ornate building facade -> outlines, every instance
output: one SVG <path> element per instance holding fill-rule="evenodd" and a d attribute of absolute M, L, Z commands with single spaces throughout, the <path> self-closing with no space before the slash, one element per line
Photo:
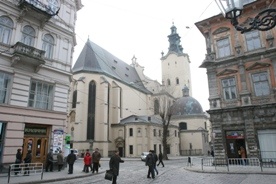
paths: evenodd
<path fill-rule="evenodd" d="M 246 147 L 246 156 L 250 158 L 256 157 L 265 160 L 271 160 L 275 161 L 276 155 L 276 87 L 275 79 L 276 73 L 276 56 L 275 37 L 276 33 L 275 28 L 265 31 L 252 30 L 242 34 L 233 27 L 228 19 L 219 14 L 196 23 L 197 27 L 205 38 L 207 51 L 206 57 L 201 66 L 207 69 L 207 73 L 209 86 L 209 92 L 210 110 L 208 110 L 213 130 L 214 146 L 215 156 L 222 158 L 239 158 L 239 152 L 240 146 Z M 242 15 L 239 19 L 241 26 L 246 26 L 256 14 L 267 8 L 275 8 L 276 4 L 274 1 L 259 0 L 255 1 L 246 1 Z"/>
<path fill-rule="evenodd" d="M 2 0 L 0 3 L 0 166 L 14 163 L 16 153 L 18 148 L 22 148 L 24 158 L 28 150 L 32 151 L 33 158 L 32 162 L 45 162 L 47 154 L 50 148 L 58 149 L 63 147 L 63 133 L 66 132 L 67 120 L 67 109 L 70 85 L 73 48 L 76 45 L 74 28 L 76 20 L 76 12 L 82 8 L 81 0 L 71 0 L 67 1 L 57 0 Z"/>

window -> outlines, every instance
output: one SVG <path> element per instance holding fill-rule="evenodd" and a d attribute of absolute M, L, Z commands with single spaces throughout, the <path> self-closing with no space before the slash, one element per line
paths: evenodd
<path fill-rule="evenodd" d="M 6 123 L 0 121 L 0 157 L 4 156 L 3 155 L 4 145 L 5 136 L 6 128 Z"/>
<path fill-rule="evenodd" d="M 156 98 L 156 100 L 154 100 L 154 113 L 155 115 L 159 114 L 159 102 Z"/>
<path fill-rule="evenodd" d="M 76 108 L 77 100 L 77 91 L 76 89 L 73 93 L 72 107 L 72 108 Z"/>
<path fill-rule="evenodd" d="M 179 78 L 176 78 L 176 83 L 178 86 L 179 82 Z"/>
<path fill-rule="evenodd" d="M 218 58 L 221 58 L 226 57 L 230 55 L 230 46 L 229 39 L 227 38 L 220 40 L 217 41 L 217 46 Z"/>
<path fill-rule="evenodd" d="M 49 59 L 52 59 L 53 55 L 54 42 L 54 38 L 49 34 L 46 34 L 43 39 L 43 43 L 42 48 L 45 52 L 45 57 Z"/>
<path fill-rule="evenodd" d="M 182 122 L 180 123 L 179 124 L 179 129 L 182 130 L 187 130 L 187 123 L 186 122 Z"/>
<path fill-rule="evenodd" d="M 236 87 L 235 78 L 227 78 L 229 79 L 224 79 L 222 80 L 222 84 L 224 99 L 226 100 L 235 99 L 237 98 L 236 93 Z"/>
<path fill-rule="evenodd" d="M 12 37 L 12 32 L 14 24 L 12 20 L 13 19 L 9 19 L 11 18 L 5 16 L 1 16 L 0 19 L 0 42 L 5 44 L 9 44 L 10 43 L 11 35 Z"/>
<path fill-rule="evenodd" d="M 166 147 L 167 153 L 168 154 L 170 154 L 170 145 L 169 143 Z"/>
<path fill-rule="evenodd" d="M 261 43 L 259 33 L 256 29 L 255 31 L 253 31 L 245 33 L 245 36 L 247 48 L 248 51 L 254 50 L 260 48 L 261 48 Z"/>
<path fill-rule="evenodd" d="M 8 101 L 8 94 L 10 93 L 8 93 L 10 86 L 10 75 L 9 75 L 5 73 L 0 72 L 0 104 L 3 103 L 7 103 Z"/>
<path fill-rule="evenodd" d="M 154 129 L 153 132 L 153 136 L 156 137 L 156 129 Z"/>
<path fill-rule="evenodd" d="M 167 131 L 167 137 L 171 136 L 170 135 L 170 131 L 168 129 Z"/>
<path fill-rule="evenodd" d="M 34 45 L 35 35 L 35 31 L 32 27 L 27 25 L 27 27 L 26 25 L 23 29 L 21 42 L 27 45 L 32 46 Z"/>
<path fill-rule="evenodd" d="M 270 94 L 268 78 L 267 77 L 267 72 L 263 72 L 261 73 L 253 74 L 252 76 L 253 84 L 255 92 L 256 97 L 257 96 L 261 96 L 268 95 Z"/>
<path fill-rule="evenodd" d="M 175 137 L 177 137 L 177 131 L 175 129 Z"/>
<path fill-rule="evenodd" d="M 32 81 L 31 83 L 31 87 L 29 97 L 29 102 L 28 106 L 31 107 L 45 109 L 50 110 L 52 109 L 53 101 L 53 85 L 52 85 L 38 81 Z"/>
<path fill-rule="evenodd" d="M 129 136 L 133 136 L 133 128 L 129 128 Z"/>
<path fill-rule="evenodd" d="M 129 154 L 133 154 L 133 145 L 129 145 Z"/>
<path fill-rule="evenodd" d="M 159 137 L 161 137 L 161 130 L 159 130 Z"/>
<path fill-rule="evenodd" d="M 86 136 L 87 140 L 93 140 L 95 137 L 95 120 L 96 102 L 96 92 L 97 88 L 96 83 L 95 81 L 90 81 L 89 83 L 88 96 L 88 100 L 87 105 L 88 103 L 87 114 L 87 132 L 86 130 L 87 135 Z M 122 131 L 120 129 L 119 131 L 119 135 L 122 135 Z"/>

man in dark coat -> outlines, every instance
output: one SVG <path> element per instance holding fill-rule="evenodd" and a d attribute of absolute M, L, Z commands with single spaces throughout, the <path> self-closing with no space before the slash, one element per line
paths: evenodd
<path fill-rule="evenodd" d="M 148 166 L 148 173 L 147 178 L 151 178 L 150 176 L 150 172 L 153 179 L 155 178 L 154 168 L 154 164 L 156 163 L 154 158 L 154 154 L 153 156 L 151 149 L 149 152 L 149 153 L 146 158 L 146 166 Z"/>
<path fill-rule="evenodd" d="M 53 155 L 52 151 L 54 150 L 50 149 L 49 153 L 47 154 L 46 161 L 46 167 L 45 172 L 48 172 L 49 166 L 50 168 L 51 173 L 53 170 Z"/>
<path fill-rule="evenodd" d="M 23 163 L 22 162 L 22 156 L 21 149 L 18 149 L 17 151 L 15 163 L 16 164 L 18 165 L 15 165 L 15 170 L 14 168 L 15 174 L 16 176 L 20 170 L 19 168 L 19 164 Z"/>
<path fill-rule="evenodd" d="M 160 162 L 164 168 L 164 164 L 162 160 L 163 160 L 163 155 L 161 151 L 160 152 L 158 156 L 159 160 L 159 163 L 156 165 L 159 166 Z"/>
<path fill-rule="evenodd" d="M 63 166 L 64 160 L 63 155 L 61 150 L 60 150 L 57 156 L 58 172 L 59 170 L 60 172 Z"/>
<path fill-rule="evenodd" d="M 29 162 L 30 164 L 32 160 L 32 156 L 31 152 L 33 151 L 29 150 L 28 151 L 28 152 L 25 158 L 24 157 L 25 169 L 24 175 L 29 175 Z"/>
<path fill-rule="evenodd" d="M 157 175 L 158 175 L 158 171 L 156 166 L 158 159 L 158 157 L 154 150 L 152 150 L 152 155 L 153 153 L 155 163 L 154 164 L 154 172 L 155 170 Z"/>
<path fill-rule="evenodd" d="M 96 173 L 98 173 L 100 158 L 101 160 L 101 155 L 98 148 L 96 148 L 94 152 L 92 154 L 92 159 L 93 165 L 92 172 L 93 174 L 96 170 Z"/>
<path fill-rule="evenodd" d="M 111 158 L 109 162 L 110 171 L 111 169 L 113 173 L 113 177 L 112 184 L 116 184 L 117 177 L 119 174 L 119 167 L 120 163 L 122 163 L 125 161 L 121 159 L 119 155 L 119 151 L 117 150 L 116 150 L 114 155 Z"/>
<path fill-rule="evenodd" d="M 67 162 L 69 166 L 68 174 L 73 174 L 73 167 L 74 163 L 77 158 L 75 154 L 74 155 L 74 150 L 71 150 L 71 152 L 67 157 Z"/>

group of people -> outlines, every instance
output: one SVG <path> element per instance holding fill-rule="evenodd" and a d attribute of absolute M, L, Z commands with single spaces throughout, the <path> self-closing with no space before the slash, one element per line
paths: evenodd
<path fill-rule="evenodd" d="M 146 166 L 148 166 L 148 171 L 147 178 L 150 178 L 154 179 L 155 177 L 155 171 L 158 176 L 158 171 L 156 166 L 159 166 L 160 164 L 161 163 L 164 168 L 163 157 L 162 151 L 161 153 L 160 151 L 159 155 L 158 157 L 154 150 L 150 150 L 149 153 L 146 158 Z M 157 161 L 159 160 L 159 162 L 157 165 Z M 151 177 L 150 176 L 151 174 Z"/>
<path fill-rule="evenodd" d="M 15 163 L 16 164 L 15 167 L 14 172 L 16 176 L 20 171 L 19 165 L 17 164 L 21 164 L 24 160 L 25 166 L 24 175 L 29 175 L 29 169 L 28 164 L 31 163 L 32 157 L 31 150 L 28 150 L 28 151 L 24 159 L 23 158 L 22 151 L 21 153 L 22 149 L 17 149 L 17 151 Z"/>
<path fill-rule="evenodd" d="M 92 154 L 92 155 L 90 154 L 88 148 L 86 151 L 83 161 L 84 161 L 84 165 L 83 172 L 84 172 L 88 173 L 89 171 L 89 167 L 91 172 L 92 170 L 92 173 L 98 173 L 99 167 L 101 166 L 100 163 L 101 155 L 98 148 L 96 148 Z"/>

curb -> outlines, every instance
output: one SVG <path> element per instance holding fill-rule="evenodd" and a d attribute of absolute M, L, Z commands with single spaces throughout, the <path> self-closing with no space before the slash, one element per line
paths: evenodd
<path fill-rule="evenodd" d="M 267 172 L 242 172 L 238 171 L 240 172 L 230 171 L 214 171 L 200 170 L 196 170 L 192 169 L 184 168 L 184 170 L 192 172 L 203 173 L 218 174 L 254 174 L 269 175 L 276 175 L 276 173 L 272 172 L 271 173 Z"/>

